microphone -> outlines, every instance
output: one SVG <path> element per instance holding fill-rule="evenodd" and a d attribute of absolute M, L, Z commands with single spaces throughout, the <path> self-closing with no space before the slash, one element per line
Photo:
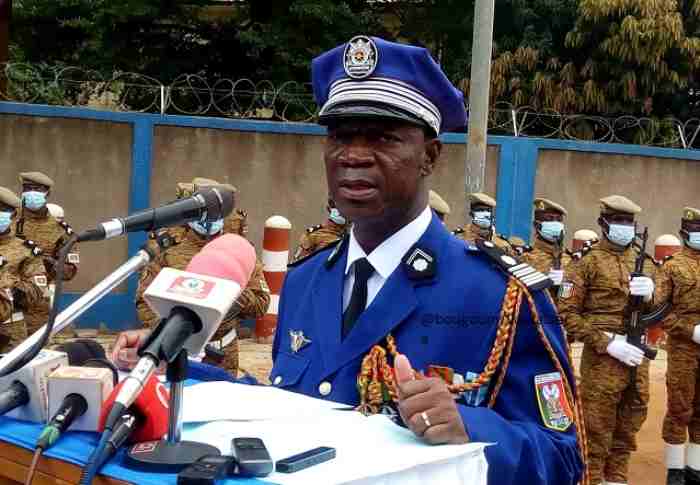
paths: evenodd
<path fill-rule="evenodd" d="M 110 369 L 93 367 L 64 366 L 57 369 L 48 377 L 48 416 L 54 416 L 53 421 L 62 414 L 62 410 L 81 399 L 83 412 L 72 416 L 75 420 L 72 424 L 72 429 L 78 431 L 89 431 L 94 432 L 99 429 L 100 410 L 103 402 L 108 398 L 114 387 L 113 374 Z M 71 425 L 63 423 L 64 429 Z M 59 418 L 59 422 L 66 421 Z"/>
<path fill-rule="evenodd" d="M 212 222 L 223 218 L 232 212 L 234 205 L 234 193 L 221 187 L 201 189 L 190 197 L 173 201 L 162 206 L 141 211 L 123 218 L 116 218 L 100 224 L 96 228 L 85 231 L 78 236 L 77 242 L 92 241 L 98 241 L 120 236 L 130 232 L 149 231 L 154 231 L 161 228 L 180 225 L 190 221 Z"/>
<path fill-rule="evenodd" d="M 248 241 L 238 235 L 226 234 L 212 241 L 193 257 L 185 271 L 164 267 L 144 293 L 145 300 L 162 319 L 139 350 L 140 359 L 122 386 L 107 422 L 110 428 L 140 393 L 144 382 L 151 377 L 162 360 L 172 362 L 184 348 L 190 356 L 198 356 L 227 314 L 246 285 L 255 267 L 255 250 Z"/>
<path fill-rule="evenodd" d="M 42 350 L 38 355 L 22 368 L 0 379 L 0 414 L 17 419 L 36 422 L 47 422 L 48 412 L 47 406 L 48 400 L 47 392 L 49 375 L 59 367 L 68 364 L 68 356 L 62 352 L 47 350 Z"/>

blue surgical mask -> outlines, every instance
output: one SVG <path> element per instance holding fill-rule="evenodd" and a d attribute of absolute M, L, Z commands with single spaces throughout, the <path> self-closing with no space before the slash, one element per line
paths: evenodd
<path fill-rule="evenodd" d="M 635 227 L 632 225 L 610 224 L 608 234 L 608 239 L 614 244 L 625 247 L 629 245 L 634 239 L 635 235 Z"/>
<path fill-rule="evenodd" d="M 688 238 L 687 243 L 689 247 L 695 250 L 700 250 L 700 232 L 689 232 L 688 234 Z"/>
<path fill-rule="evenodd" d="M 479 227 L 485 229 L 491 227 L 492 221 L 491 212 L 487 211 L 477 211 L 473 213 L 472 222 Z"/>
<path fill-rule="evenodd" d="M 189 225 L 194 231 L 203 236 L 211 236 L 216 234 L 222 231 L 224 224 L 223 218 L 218 220 L 210 223 L 192 222 L 188 223 Z"/>
<path fill-rule="evenodd" d="M 36 191 L 27 191 L 22 194 L 25 206 L 29 209 L 35 211 L 43 208 L 46 204 L 46 195 L 44 192 Z"/>
<path fill-rule="evenodd" d="M 337 224 L 342 225 L 346 223 L 346 219 L 341 215 L 339 210 L 337 208 L 333 208 L 330 210 L 329 219 L 332 221 Z"/>
<path fill-rule="evenodd" d="M 553 242 L 559 238 L 561 234 L 564 230 L 564 226 L 563 222 L 559 221 L 542 221 L 540 225 L 539 233 L 542 238 L 549 242 Z"/>
<path fill-rule="evenodd" d="M 8 230 L 11 225 L 12 221 L 12 213 L 8 212 L 0 212 L 0 234 L 4 233 Z"/>

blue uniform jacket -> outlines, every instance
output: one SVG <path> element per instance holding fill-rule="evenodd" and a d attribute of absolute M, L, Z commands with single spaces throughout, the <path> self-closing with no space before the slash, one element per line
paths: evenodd
<path fill-rule="evenodd" d="M 405 262 L 397 268 L 359 319 L 345 340 L 341 341 L 342 293 L 347 254 L 347 244 L 342 245 L 333 264 L 327 263 L 333 249 L 322 250 L 289 270 L 281 294 L 277 331 L 273 347 L 273 367 L 270 378 L 280 388 L 351 405 L 360 403 L 356 383 L 363 357 L 390 332 L 394 335 L 399 352 L 406 354 L 415 369 L 426 370 L 429 364 L 447 366 L 467 378 L 472 378 L 483 370 L 494 340 L 508 277 L 474 247 L 450 235 L 434 215 L 430 225 L 416 246 L 433 255 L 434 274 L 424 279 L 410 279 Z M 535 389 L 534 376 L 555 372 L 556 368 L 538 336 L 525 301 L 523 303 L 512 355 L 506 378 L 493 408 L 486 408 L 489 390 L 471 391 L 459 401 L 458 408 L 471 441 L 497 443 L 486 449 L 490 484 L 568 485 L 577 483 L 582 475 L 582 461 L 577 448 L 574 424 L 565 431 L 549 430 L 544 424 Z M 574 378 L 570 368 L 562 330 L 555 310 L 544 291 L 539 291 L 534 296 L 545 331 L 571 382 Z M 294 353 L 290 331 L 301 332 L 310 342 Z"/>

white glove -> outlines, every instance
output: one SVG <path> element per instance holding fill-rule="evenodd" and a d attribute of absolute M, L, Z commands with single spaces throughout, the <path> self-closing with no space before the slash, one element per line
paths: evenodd
<path fill-rule="evenodd" d="M 608 354 L 625 364 L 632 367 L 636 367 L 642 363 L 644 356 L 643 351 L 623 340 L 616 339 L 609 343 L 606 350 Z"/>
<path fill-rule="evenodd" d="M 553 282 L 554 286 L 560 286 L 563 280 L 564 272 L 563 270 L 550 269 L 548 276 Z"/>
<path fill-rule="evenodd" d="M 631 278 L 629 286 L 630 288 L 630 294 L 634 296 L 642 296 L 645 301 L 649 301 L 653 295 L 655 286 L 653 281 L 651 278 L 644 276 L 636 276 L 638 277 Z"/>
<path fill-rule="evenodd" d="M 693 332 L 692 339 L 695 343 L 700 344 L 700 324 L 696 325 L 695 324 Z"/>

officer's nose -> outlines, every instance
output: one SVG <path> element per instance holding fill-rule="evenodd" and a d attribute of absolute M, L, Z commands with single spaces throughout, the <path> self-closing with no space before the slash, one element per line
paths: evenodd
<path fill-rule="evenodd" d="M 347 167 L 361 168 L 371 166 L 374 162 L 374 155 L 369 142 L 365 136 L 353 136 L 345 145 L 342 155 L 339 159 L 340 163 Z"/>

